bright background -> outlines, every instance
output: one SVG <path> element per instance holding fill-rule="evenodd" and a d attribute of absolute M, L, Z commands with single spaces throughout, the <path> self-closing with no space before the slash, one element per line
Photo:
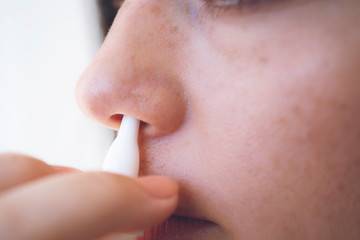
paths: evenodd
<path fill-rule="evenodd" d="M 95 0 L 24 0 L 20 1 L 0 1 L 0 152 L 18 152 L 31 155 L 52 164 L 70 166 L 85 170 L 91 170 L 98 169 L 108 147 L 113 139 L 114 133 L 90 121 L 84 117 L 77 107 L 74 95 L 74 90 L 77 79 L 95 54 L 102 41 L 99 11 Z"/>

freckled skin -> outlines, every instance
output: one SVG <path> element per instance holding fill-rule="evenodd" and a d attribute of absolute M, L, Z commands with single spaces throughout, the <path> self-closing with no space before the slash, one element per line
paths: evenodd
<path fill-rule="evenodd" d="M 146 122 L 140 134 L 141 158 L 141 175 L 156 174 L 170 176 L 180 183 L 180 202 L 178 211 L 205 218 L 218 224 L 222 238 L 205 235 L 205 239 L 294 239 L 305 240 L 360 239 L 360 80 L 360 47 L 360 2 L 356 0 L 303 1 L 278 1 L 274 3 L 262 4 L 253 9 L 224 11 L 214 14 L 202 11 L 199 1 L 140 0 L 125 2 L 102 48 L 79 82 L 77 91 L 79 104 L 88 116 L 110 127 L 118 128 L 119 118 L 110 118 L 117 114 L 131 114 Z"/>

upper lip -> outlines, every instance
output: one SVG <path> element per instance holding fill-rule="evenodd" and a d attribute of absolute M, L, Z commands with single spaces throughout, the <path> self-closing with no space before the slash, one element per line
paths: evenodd
<path fill-rule="evenodd" d="M 147 236 L 143 239 L 159 240 L 180 239 L 188 239 L 186 238 L 182 238 L 179 229 L 184 230 L 192 235 L 192 232 L 198 232 L 198 229 L 204 229 L 205 237 L 211 232 L 211 229 L 222 231 L 222 229 L 219 224 L 216 224 L 217 219 L 205 209 L 201 203 L 194 198 L 194 192 L 198 194 L 200 193 L 194 190 L 189 179 L 183 180 L 178 178 L 169 172 L 163 169 L 160 172 L 152 166 L 152 158 L 148 159 L 148 158 L 151 153 L 146 151 L 146 143 L 142 143 L 140 150 L 141 161 L 142 165 L 141 170 L 141 175 L 162 175 L 172 177 L 178 181 L 180 190 L 179 201 L 178 206 L 173 215 L 162 224 L 159 225 L 146 232 Z M 159 232 L 162 237 L 156 237 Z M 161 161 L 157 157 L 157 161 Z M 178 237 L 174 237 L 177 233 Z"/>

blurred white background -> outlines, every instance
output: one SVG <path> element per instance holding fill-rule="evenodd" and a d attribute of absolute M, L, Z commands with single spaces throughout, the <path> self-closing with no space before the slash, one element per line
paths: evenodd
<path fill-rule="evenodd" d="M 77 79 L 95 54 L 102 41 L 102 34 L 100 26 L 100 14 L 95 0 L 22 0 L 18 1 L 0 1 L 0 152 L 18 152 L 31 155 L 52 164 L 70 166 L 85 170 L 91 170 L 98 169 L 108 147 L 113 139 L 113 132 L 91 122 L 83 116 L 76 104 L 74 90 Z"/>

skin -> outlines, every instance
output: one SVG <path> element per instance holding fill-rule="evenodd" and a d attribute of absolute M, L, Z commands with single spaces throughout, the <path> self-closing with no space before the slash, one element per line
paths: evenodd
<path fill-rule="evenodd" d="M 73 169 L 50 166 L 39 160 L 22 155 L 10 154 L 0 154 L 0 161 L 0 239 L 45 239 L 97 239 L 106 240 L 111 239 L 111 235 L 126 232 L 144 229 L 159 223 L 175 210 L 178 198 L 178 185 L 172 180 L 165 177 L 149 177 L 134 179 L 118 175 L 99 172 L 84 173 Z"/>
<path fill-rule="evenodd" d="M 288 0 L 266 1 L 222 9 L 216 8 L 213 1 L 207 6 L 200 0 L 173 1 L 165 0 L 131 0 L 123 4 L 101 49 L 78 83 L 77 96 L 80 108 L 90 118 L 114 129 L 119 128 L 122 114 L 132 115 L 143 121 L 140 132 L 141 162 L 141 175 L 162 175 L 174 178 L 179 185 L 179 202 L 174 214 L 213 222 L 217 225 L 211 233 L 186 239 L 223 239 L 227 240 L 254 239 L 360 239 L 360 233 L 360 124 L 359 71 L 360 59 L 360 2 L 356 0 Z M 162 220 L 176 208 L 171 204 L 155 210 L 163 213 Z M 118 184 L 126 188 L 125 181 Z"/>
<path fill-rule="evenodd" d="M 144 121 L 141 137 L 142 175 L 158 174 L 173 177 L 180 185 L 180 200 L 176 214 L 209 220 L 219 225 L 216 237 L 210 234 L 200 239 L 360 239 L 360 233 L 360 138 L 360 84 L 359 80 L 360 50 L 360 4 L 357 0 L 297 1 L 262 1 L 258 4 L 219 10 L 212 6 L 203 8 L 201 1 L 140 0 L 124 2 L 103 46 L 79 83 L 77 95 L 82 110 L 91 118 L 109 127 L 118 128 L 120 114 L 130 114 Z"/>

